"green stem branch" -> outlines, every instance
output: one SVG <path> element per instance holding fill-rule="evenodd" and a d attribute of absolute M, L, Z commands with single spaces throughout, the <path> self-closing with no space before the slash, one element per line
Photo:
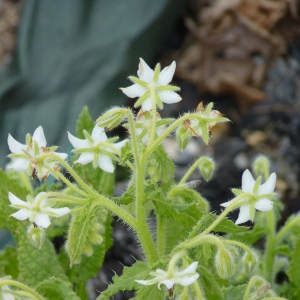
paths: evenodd
<path fill-rule="evenodd" d="M 189 177 L 194 171 L 201 163 L 203 161 L 207 159 L 206 157 L 202 157 L 200 158 L 196 161 L 194 163 L 189 169 L 181 180 L 178 184 L 179 185 L 184 184 Z"/>

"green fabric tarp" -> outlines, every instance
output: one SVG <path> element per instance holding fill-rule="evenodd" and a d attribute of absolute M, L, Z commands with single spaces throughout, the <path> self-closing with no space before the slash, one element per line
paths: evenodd
<path fill-rule="evenodd" d="M 66 152 L 70 145 L 67 139 L 66 130 L 74 134 L 75 122 L 84 104 L 88 106 L 93 118 L 99 116 L 104 109 L 117 104 L 126 105 L 126 99 L 117 87 L 131 85 L 126 76 L 136 73 L 138 65 L 138 58 L 142 57 L 147 61 L 151 60 L 156 51 L 184 7 L 185 0 L 27 0 L 23 11 L 18 34 L 18 43 L 13 63 L 5 70 L 0 72 L 0 162 L 2 166 L 10 161 L 4 157 L 8 154 L 7 139 L 7 132 L 24 144 L 26 133 L 32 133 L 39 125 L 43 126 L 49 146 L 54 144 L 61 146 L 58 152 Z"/>

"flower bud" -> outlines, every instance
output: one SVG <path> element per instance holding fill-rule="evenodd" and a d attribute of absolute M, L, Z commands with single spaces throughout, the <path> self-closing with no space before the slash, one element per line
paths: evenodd
<path fill-rule="evenodd" d="M 244 267 L 247 275 L 250 277 L 256 268 L 258 264 L 259 260 L 257 254 L 255 252 L 251 252 L 251 254 L 247 252 L 246 251 L 242 259 Z"/>
<path fill-rule="evenodd" d="M 211 158 L 205 157 L 204 156 L 204 160 L 200 163 L 199 168 L 202 175 L 206 181 L 209 181 L 211 178 L 213 174 L 215 165 L 213 160 Z"/>
<path fill-rule="evenodd" d="M 183 151 L 187 146 L 192 136 L 192 135 L 189 129 L 185 127 L 186 122 L 190 122 L 188 121 L 187 121 L 183 123 L 183 126 L 181 126 L 177 129 L 176 133 L 176 137 L 181 151 Z"/>
<path fill-rule="evenodd" d="M 219 249 L 215 257 L 215 265 L 217 273 L 222 279 L 227 279 L 233 276 L 235 271 L 235 263 L 233 258 L 230 252 L 223 248 L 224 249 Z"/>
<path fill-rule="evenodd" d="M 264 177 L 266 169 L 268 171 L 270 167 L 270 163 L 269 159 L 265 156 L 263 155 L 259 155 L 255 160 L 252 165 L 254 173 L 255 173 L 255 177 L 259 177 L 260 176 Z M 266 177 L 265 180 L 267 179 Z"/>
<path fill-rule="evenodd" d="M 100 127 L 107 127 L 108 130 L 110 130 L 116 127 L 122 123 L 125 119 L 128 112 L 127 109 L 126 109 L 119 107 L 115 107 L 109 110 L 100 117 L 98 118 L 96 122 L 98 123 Z"/>
<path fill-rule="evenodd" d="M 93 248 L 91 244 L 87 243 L 86 244 L 85 242 L 83 251 L 85 255 L 89 257 L 93 255 Z"/>
<path fill-rule="evenodd" d="M 33 224 L 29 226 L 27 230 L 28 236 L 33 245 L 39 249 L 42 247 L 45 236 L 45 232 L 43 228 L 41 227 L 36 227 L 36 225 L 33 225 Z"/>

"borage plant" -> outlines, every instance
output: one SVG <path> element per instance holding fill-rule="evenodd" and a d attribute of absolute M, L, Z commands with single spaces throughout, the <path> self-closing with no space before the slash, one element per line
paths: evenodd
<path fill-rule="evenodd" d="M 0 282 L 0 299 L 87 299 L 86 280 L 96 275 L 105 254 L 112 244 L 111 233 L 112 216 L 117 216 L 134 232 L 144 252 L 144 261 L 138 261 L 130 267 L 124 267 L 123 274 L 115 277 L 98 299 L 108 299 L 120 291 L 130 290 L 135 291 L 134 299 L 151 300 L 174 298 L 179 299 L 279 299 L 300 297 L 298 278 L 300 242 L 298 237 L 300 230 L 300 215 L 291 216 L 278 232 L 276 226 L 282 206 L 275 193 L 276 173 L 269 174 L 269 160 L 261 155 L 253 163 L 253 176 L 248 169 L 243 173 L 241 189 L 232 189 L 234 198 L 221 204 L 225 209 L 220 215 L 209 212 L 209 203 L 195 189 L 199 182 L 188 181 L 191 174 L 198 169 L 206 181 L 210 180 L 214 171 L 214 160 L 208 157 L 199 157 L 177 184 L 174 180 L 174 166 L 162 145 L 163 140 L 175 132 L 180 149 L 184 150 L 192 137 L 200 137 L 207 145 L 214 124 L 229 121 L 209 103 L 205 108 L 201 102 L 194 112 L 184 114 L 177 119 L 161 119 L 157 109 L 163 109 L 163 103 L 171 104 L 181 100 L 178 87 L 170 85 L 176 66 L 175 62 L 162 70 L 159 63 L 153 71 L 141 58 L 137 77 L 128 77 L 134 84 L 120 90 L 131 98 L 139 97 L 134 107 L 142 106 L 136 116 L 130 108 L 115 107 L 107 111 L 94 123 L 85 108 L 80 116 L 77 125 L 77 137 L 68 132 L 69 141 L 74 146 L 74 156 L 67 162 L 67 154 L 56 152 L 57 147 L 48 147 L 42 127 L 38 127 L 32 135 L 27 135 L 25 144 L 21 144 L 9 134 L 8 141 L 11 163 L 8 167 L 8 174 L 0 173 L 1 200 L 0 221 L 1 227 L 11 230 L 17 247 L 7 247 L 1 254 L 0 268 L 3 276 Z M 121 197 L 112 197 L 116 163 L 130 170 L 131 178 L 127 189 Z M 118 143 L 118 137 L 107 137 L 106 132 L 120 125 L 126 127 L 130 137 Z M 67 231 L 65 246 L 55 250 L 50 240 L 63 235 Z M 57 180 L 53 184 L 36 186 L 28 177 L 37 178 L 45 182 L 50 174 Z M 156 232 L 151 231 L 146 219 L 151 213 L 156 215 Z M 239 208 L 239 216 L 235 223 L 227 218 L 229 212 Z M 285 274 L 289 277 L 279 285 L 278 273 Z M 255 223 L 252 228 L 238 225 L 250 220 Z M 258 250 L 253 248 L 257 242 Z"/>

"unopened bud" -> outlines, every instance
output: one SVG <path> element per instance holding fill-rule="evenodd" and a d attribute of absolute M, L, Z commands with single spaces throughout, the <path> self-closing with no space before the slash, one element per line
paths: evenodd
<path fill-rule="evenodd" d="M 45 237 L 45 233 L 43 228 L 41 227 L 37 227 L 37 226 L 33 224 L 29 226 L 27 230 L 28 236 L 33 245 L 39 249 L 41 249 Z"/>
<path fill-rule="evenodd" d="M 85 243 L 83 251 L 85 254 L 85 255 L 89 257 L 92 256 L 93 252 L 93 248 L 91 244 L 87 243 Z"/>
<path fill-rule="evenodd" d="M 87 237 L 90 242 L 90 243 L 94 244 L 98 244 L 98 245 L 102 243 L 103 239 L 101 235 L 97 233 L 93 232 L 89 233 L 88 237 Z"/>
<path fill-rule="evenodd" d="M 259 260 L 257 254 L 255 252 L 251 252 L 251 254 L 247 252 L 246 251 L 243 257 L 243 264 L 247 275 L 250 277 L 256 268 L 258 264 Z"/>
<path fill-rule="evenodd" d="M 183 151 L 187 146 L 192 136 L 190 130 L 186 130 L 184 125 L 180 127 L 179 127 L 176 132 L 176 137 L 181 151 Z"/>
<path fill-rule="evenodd" d="M 199 168 L 202 175 L 206 181 L 209 181 L 211 178 L 213 174 L 215 165 L 213 160 L 211 158 L 205 157 L 204 156 L 204 160 L 200 163 Z"/>
<path fill-rule="evenodd" d="M 98 118 L 96 122 L 98 123 L 100 127 L 107 127 L 108 130 L 110 130 L 116 127 L 122 123 L 125 119 L 128 112 L 127 109 L 122 108 L 118 107 L 116 107 L 109 110 L 100 117 Z"/>
<path fill-rule="evenodd" d="M 227 279 L 233 276 L 235 271 L 235 263 L 233 258 L 230 252 L 224 249 L 219 249 L 215 257 L 215 264 L 216 270 L 220 278 Z"/>
<path fill-rule="evenodd" d="M 254 172 L 256 177 L 262 176 L 263 178 L 265 175 L 266 171 L 268 171 L 270 167 L 270 163 L 269 159 L 265 156 L 263 155 L 259 155 L 255 160 L 252 165 L 253 169 Z M 265 180 L 268 178 L 264 178 Z"/>

